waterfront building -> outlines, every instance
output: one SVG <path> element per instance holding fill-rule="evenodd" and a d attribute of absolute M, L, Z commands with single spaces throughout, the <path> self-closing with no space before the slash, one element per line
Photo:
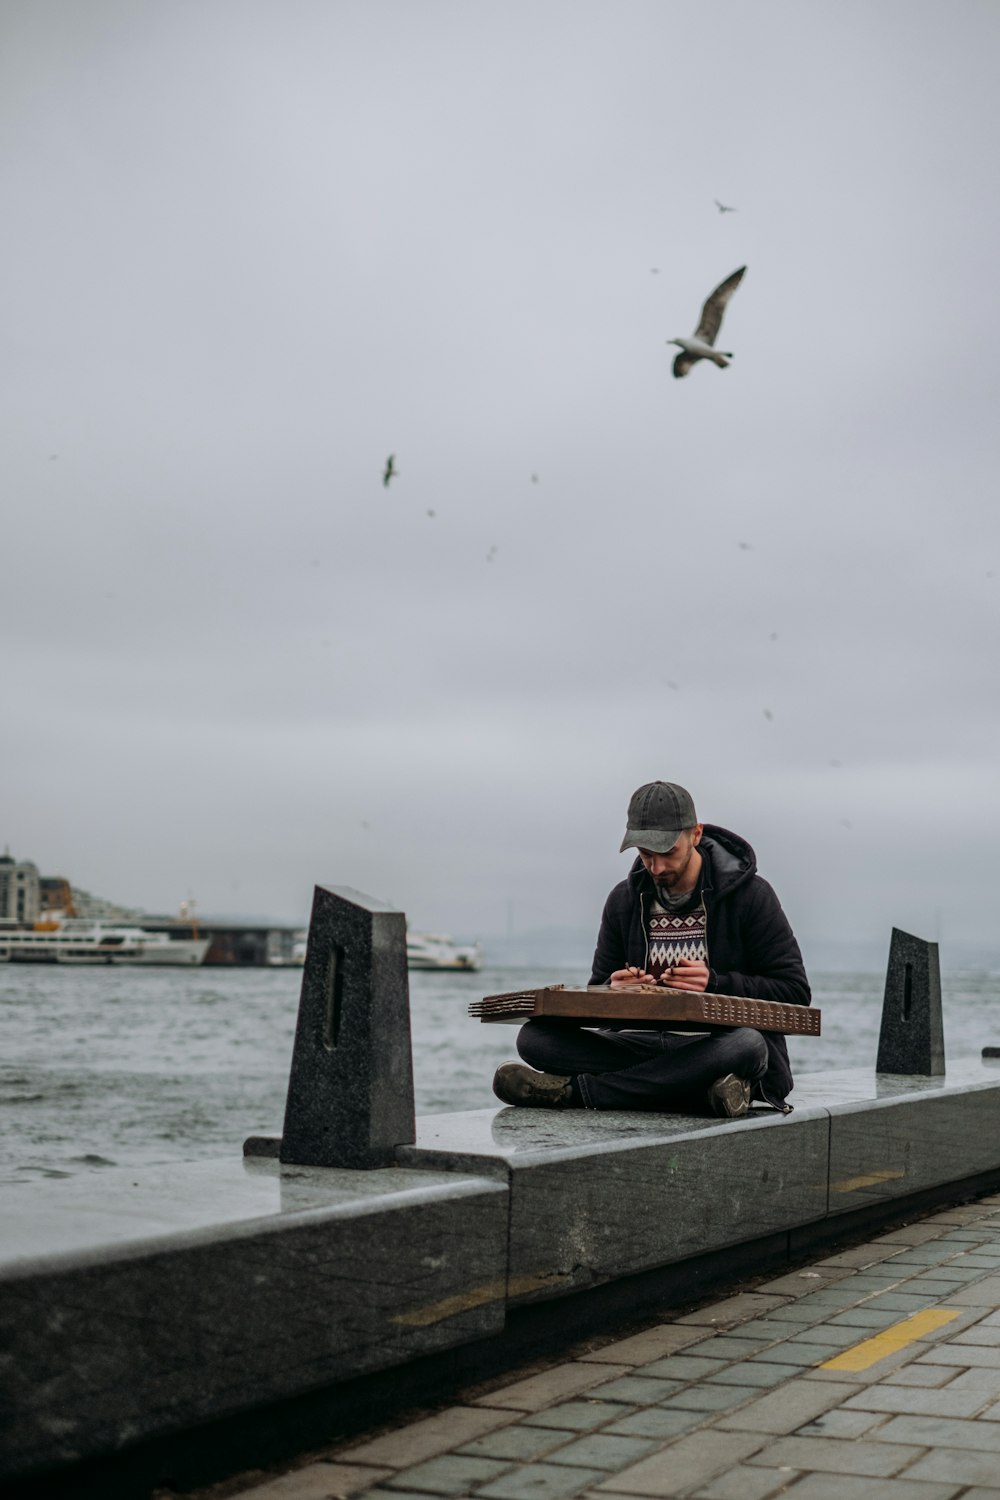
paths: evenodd
<path fill-rule="evenodd" d="M 30 861 L 18 862 L 10 855 L 9 848 L 5 848 L 4 854 L 0 858 L 0 923 L 11 924 L 32 924 L 38 919 L 40 908 L 40 882 L 38 868 Z"/>

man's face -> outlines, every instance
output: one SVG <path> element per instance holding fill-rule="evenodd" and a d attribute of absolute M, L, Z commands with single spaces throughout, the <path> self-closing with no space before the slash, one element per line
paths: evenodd
<path fill-rule="evenodd" d="M 700 857 L 695 855 L 696 847 L 702 837 L 703 826 L 699 824 L 692 829 L 683 831 L 674 847 L 665 854 L 639 848 L 637 852 L 644 866 L 658 887 L 671 894 L 679 894 L 692 887 L 697 877 Z"/>

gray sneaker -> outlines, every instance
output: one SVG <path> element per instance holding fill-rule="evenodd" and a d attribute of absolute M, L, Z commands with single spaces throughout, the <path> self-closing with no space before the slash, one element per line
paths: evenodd
<path fill-rule="evenodd" d="M 751 1089 L 750 1083 L 731 1073 L 715 1081 L 708 1090 L 708 1100 L 710 1107 L 715 1115 L 727 1118 L 739 1118 L 747 1114 L 749 1109 Z"/>
<path fill-rule="evenodd" d="M 493 1093 L 507 1105 L 543 1108 L 567 1108 L 572 1102 L 569 1076 L 555 1075 L 536 1071 L 521 1063 L 506 1063 L 497 1069 L 493 1082 Z"/>

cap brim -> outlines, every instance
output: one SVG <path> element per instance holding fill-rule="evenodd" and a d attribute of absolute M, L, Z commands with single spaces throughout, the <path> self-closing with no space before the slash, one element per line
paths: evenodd
<path fill-rule="evenodd" d="M 666 854 L 671 851 L 677 843 L 683 830 L 675 832 L 649 829 L 628 829 L 620 847 L 620 853 L 630 848 L 644 849 L 654 853 Z"/>

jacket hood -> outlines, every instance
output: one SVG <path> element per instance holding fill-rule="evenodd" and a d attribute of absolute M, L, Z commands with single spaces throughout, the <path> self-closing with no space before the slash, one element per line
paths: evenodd
<path fill-rule="evenodd" d="M 739 835 L 720 826 L 707 823 L 703 825 L 703 837 L 698 847 L 703 859 L 703 885 L 715 891 L 717 897 L 722 897 L 755 875 L 757 870 L 756 855 L 751 845 Z M 652 889 L 653 884 L 638 855 L 627 878 L 630 885 Z"/>

